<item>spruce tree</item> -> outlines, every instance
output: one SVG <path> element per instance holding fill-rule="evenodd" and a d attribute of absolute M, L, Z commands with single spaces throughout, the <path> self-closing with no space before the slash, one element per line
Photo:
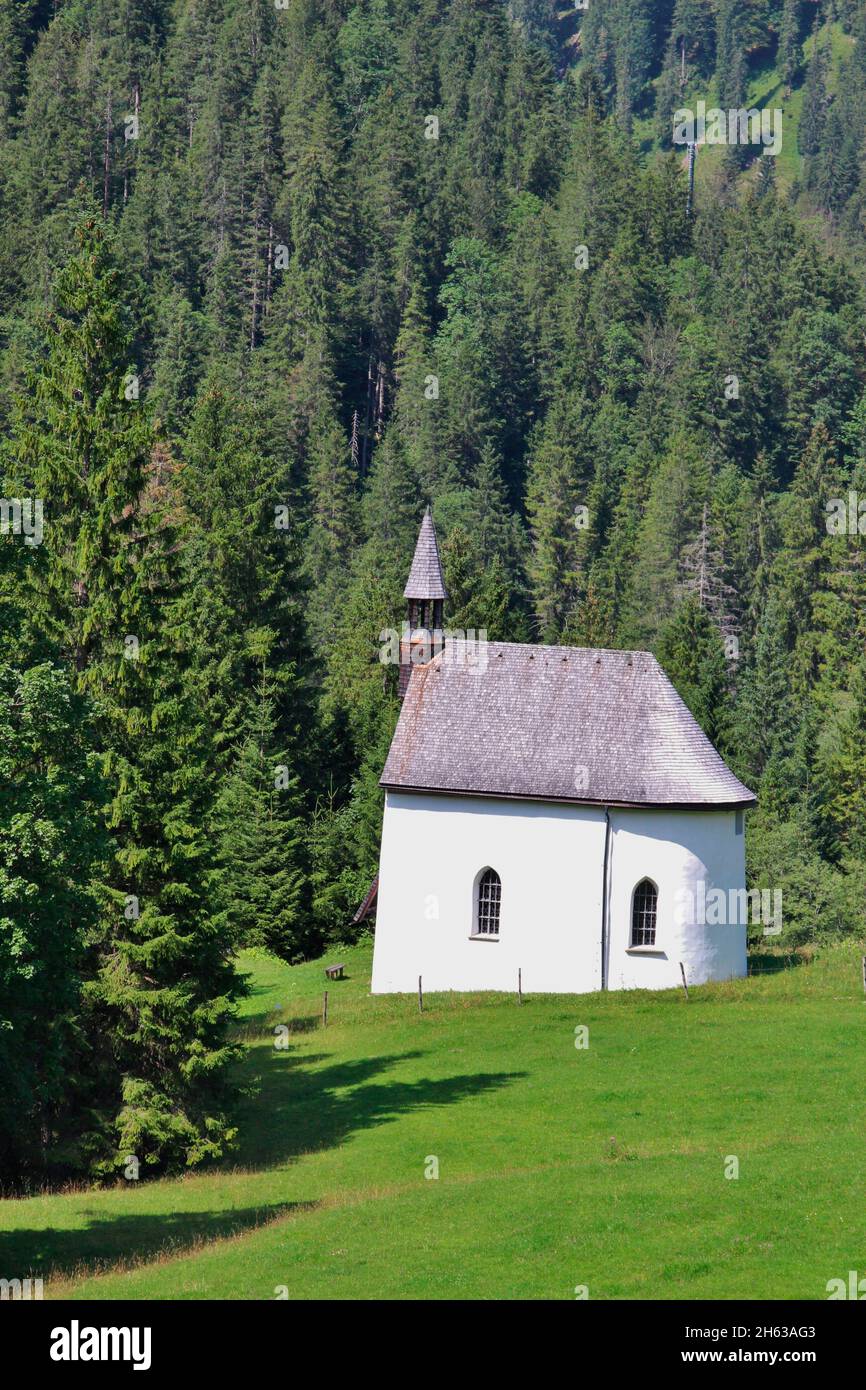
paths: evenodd
<path fill-rule="evenodd" d="M 82 218 L 77 230 L 78 251 L 59 273 L 27 394 L 17 404 L 11 465 L 22 482 L 44 501 L 49 524 L 32 575 L 31 625 L 48 633 L 68 662 L 78 687 L 90 696 L 97 711 L 94 734 L 107 787 L 105 817 L 111 836 L 111 860 L 102 890 L 100 917 L 90 936 L 86 1023 L 91 1051 L 88 1133 L 82 1139 L 95 1172 L 113 1171 L 132 1155 L 149 1168 L 193 1164 L 222 1153 L 234 1132 L 227 1121 L 228 1069 L 237 1051 L 225 1038 L 238 988 L 227 943 L 219 937 L 204 882 L 210 751 L 206 729 L 185 693 L 183 636 L 175 630 L 172 597 L 175 544 L 165 464 L 156 453 L 142 401 L 136 398 L 131 338 L 107 227 L 95 213 Z"/>
<path fill-rule="evenodd" d="M 81 1113 L 88 1095 L 81 1076 L 80 1016 L 88 946 L 96 926 L 98 910 L 93 878 L 103 867 L 109 844 L 100 813 L 104 791 L 90 744 L 92 711 L 72 690 L 69 675 L 48 661 L 22 671 L 0 664 L 0 1039 L 0 1175 L 4 1181 L 73 1172 L 80 1166 Z"/>
<path fill-rule="evenodd" d="M 286 473 L 266 455 L 266 426 L 257 407 L 251 406 L 216 375 L 208 381 L 197 403 L 184 445 L 185 462 L 179 489 L 192 522 L 181 558 L 183 582 L 177 604 L 187 644 L 190 690 L 214 734 L 218 772 L 231 766 L 259 698 L 261 647 L 268 648 L 277 742 L 291 755 L 293 772 L 310 771 L 314 733 L 311 654 L 308 648 L 304 610 L 307 596 L 300 570 L 299 516 L 291 500 Z"/>
<path fill-rule="evenodd" d="M 301 795 L 285 751 L 277 743 L 274 693 L 268 669 L 268 649 L 264 644 L 256 651 L 261 663 L 256 706 L 249 719 L 233 770 L 223 784 L 216 812 L 216 824 L 219 837 L 219 865 L 212 878 L 213 893 L 218 906 L 220 926 L 236 946 L 263 946 L 287 961 L 301 960 L 313 941 L 307 901 L 308 881 Z"/>
<path fill-rule="evenodd" d="M 801 72 L 802 60 L 800 33 L 801 0 L 784 0 L 779 32 L 777 64 L 785 85 L 786 95 L 789 96 Z"/>
<path fill-rule="evenodd" d="M 866 662 L 861 655 L 853 670 L 844 710 L 832 740 L 826 738 L 821 749 L 817 779 L 818 823 L 825 851 L 832 860 L 838 860 L 846 855 L 854 856 L 862 863 L 866 855 L 866 746 L 863 741 L 866 724 Z"/>
<path fill-rule="evenodd" d="M 723 753 L 727 751 L 731 740 L 731 713 L 728 695 L 728 676 L 721 634 L 694 594 L 682 600 L 661 630 L 656 648 L 656 656 L 679 693 L 713 744 Z"/>
<path fill-rule="evenodd" d="M 538 630 L 543 641 L 557 641 L 580 595 L 582 582 L 581 532 L 598 521 L 588 511 L 588 481 L 590 469 L 590 445 L 586 422 L 587 403 L 579 398 L 555 402 L 532 450 L 527 487 L 527 505 L 532 543 L 529 571 Z"/>
<path fill-rule="evenodd" d="M 335 419 L 323 409 L 313 424 L 310 447 L 309 480 L 311 523 L 305 550 L 305 571 L 311 586 L 307 620 L 312 640 L 324 648 L 333 634 L 333 626 L 344 584 L 345 569 L 351 558 L 357 542 L 359 515 L 357 489 L 358 481 L 351 454 L 350 440 Z"/>
<path fill-rule="evenodd" d="M 803 103 L 798 135 L 798 143 L 801 154 L 812 156 L 817 154 L 821 148 L 828 107 L 826 84 L 826 59 L 824 47 L 818 42 L 817 28 L 818 18 L 816 13 L 815 26 L 810 44 L 810 50 L 803 93 Z"/>

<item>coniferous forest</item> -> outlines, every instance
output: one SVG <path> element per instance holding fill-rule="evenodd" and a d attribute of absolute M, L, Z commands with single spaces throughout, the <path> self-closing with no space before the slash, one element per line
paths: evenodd
<path fill-rule="evenodd" d="M 351 922 L 376 870 L 383 796 L 378 781 L 397 714 L 397 669 L 380 661 L 381 634 L 405 618 L 402 594 L 422 512 L 432 505 L 449 595 L 445 625 L 505 640 L 653 650 L 715 746 L 759 799 L 746 831 L 749 881 L 784 890 L 786 946 L 863 933 L 866 884 L 866 8 L 853 0 L 591 0 L 579 10 L 537 0 L 0 0 L 0 404 L 4 503 L 0 566 L 0 1177 L 6 1182 L 116 1173 L 130 1153 L 159 1174 L 230 1153 L 235 1127 L 235 950 L 256 945 L 297 963 L 364 930 Z M 780 108 L 784 143 L 775 158 L 751 146 L 698 147 L 690 200 L 687 151 L 671 141 L 674 110 L 706 104 Z"/>

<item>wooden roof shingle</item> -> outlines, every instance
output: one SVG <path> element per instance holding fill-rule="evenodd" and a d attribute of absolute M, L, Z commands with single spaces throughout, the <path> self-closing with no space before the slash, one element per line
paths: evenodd
<path fill-rule="evenodd" d="M 755 795 L 736 778 L 712 745 L 651 653 L 490 642 L 483 646 L 449 639 L 442 653 L 412 672 L 381 780 L 386 788 L 614 805 L 680 807 L 741 807 L 754 804 Z"/>
<path fill-rule="evenodd" d="M 437 540 L 432 518 L 431 510 L 428 506 L 422 519 L 411 568 L 403 596 L 410 599 L 429 600 L 445 600 L 447 596 L 441 566 Z"/>

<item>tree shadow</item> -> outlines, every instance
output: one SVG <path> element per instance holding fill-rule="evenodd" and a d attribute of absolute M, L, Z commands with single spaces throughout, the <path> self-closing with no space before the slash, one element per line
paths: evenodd
<path fill-rule="evenodd" d="M 805 963 L 805 958 L 800 954 L 793 952 L 783 954 L 771 951 L 749 950 L 747 960 L 747 972 L 748 976 L 781 973 L 787 970 L 795 968 Z"/>
<path fill-rule="evenodd" d="M 93 1218 L 85 1228 L 17 1229 L 0 1233 L 0 1278 L 21 1279 L 33 1276 L 48 1280 L 51 1276 L 100 1273 L 126 1260 L 145 1261 L 181 1254 L 196 1246 L 251 1230 L 292 1213 L 314 1209 L 319 1203 L 307 1201 L 214 1211 L 158 1211 L 151 1214 L 120 1215 L 109 1218 L 86 1212 Z"/>
<path fill-rule="evenodd" d="M 288 1163 L 300 1155 L 338 1146 L 352 1134 L 394 1120 L 413 1111 L 441 1108 L 499 1088 L 524 1077 L 526 1072 L 464 1074 L 440 1079 L 373 1081 L 390 1067 L 423 1057 L 421 1050 L 347 1061 L 318 1067 L 328 1054 L 295 1055 L 292 1049 L 262 1048 L 252 1051 L 243 1068 L 256 1073 L 257 1093 L 242 1105 L 238 1118 L 241 1139 L 234 1161 L 246 1168 Z"/>
<path fill-rule="evenodd" d="M 317 1016 L 306 1016 L 289 1019 L 279 1019 L 278 1022 L 284 1024 L 288 1029 L 290 1033 L 294 1033 L 303 1034 L 315 1031 L 321 1026 L 321 1019 Z"/>
<path fill-rule="evenodd" d="M 300 1155 L 335 1147 L 360 1130 L 391 1122 L 412 1111 L 439 1108 L 499 1088 L 526 1075 L 522 1072 L 468 1074 L 435 1080 L 393 1081 L 376 1080 L 387 1068 L 423 1057 L 421 1050 L 323 1065 L 330 1057 L 325 1053 L 298 1055 L 292 1048 L 282 1051 L 263 1041 L 241 1066 L 242 1078 L 249 1085 L 255 1072 L 259 1090 L 242 1104 L 239 1120 L 242 1140 L 227 1166 L 259 1170 L 290 1163 Z M 179 1255 L 201 1244 L 243 1232 L 289 1214 L 314 1209 L 320 1203 L 275 1201 L 254 1206 L 213 1211 L 165 1211 L 165 1200 L 157 1199 L 153 1213 L 123 1212 L 124 1191 L 118 1191 L 118 1215 L 106 1217 L 104 1208 L 77 1211 L 89 1221 L 83 1228 L 18 1229 L 0 1233 L 0 1279 L 101 1273 L 120 1263 L 146 1261 Z"/>

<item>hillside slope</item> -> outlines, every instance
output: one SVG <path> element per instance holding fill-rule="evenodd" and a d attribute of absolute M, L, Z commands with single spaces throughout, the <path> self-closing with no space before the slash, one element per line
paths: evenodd
<path fill-rule="evenodd" d="M 260 1091 L 246 1103 L 237 1169 L 177 1180 L 5 1202 L 0 1210 L 2 1265 L 47 1276 L 46 1298 L 574 1298 L 576 1285 L 588 1285 L 590 1298 L 826 1298 L 826 1281 L 856 1267 L 866 1237 L 860 1151 L 866 1108 L 860 1073 L 866 1017 L 856 953 L 838 949 L 781 973 L 680 993 L 555 997 L 432 996 L 420 1016 L 414 997 L 369 997 L 369 945 L 343 951 L 349 979 L 329 986 L 329 1026 L 321 1029 L 322 962 L 289 969 L 263 954 L 247 958 L 254 985 L 242 1027 L 248 1048 L 248 1079 L 258 1076 Z M 288 1051 L 274 1048 L 274 1028 L 283 1021 L 292 1029 Z M 577 1024 L 589 1026 L 589 1048 L 574 1047 Z M 439 1159 L 439 1179 L 424 1178 L 432 1157 Z M 739 1178 L 725 1178 L 732 1157 L 739 1159 Z"/>

